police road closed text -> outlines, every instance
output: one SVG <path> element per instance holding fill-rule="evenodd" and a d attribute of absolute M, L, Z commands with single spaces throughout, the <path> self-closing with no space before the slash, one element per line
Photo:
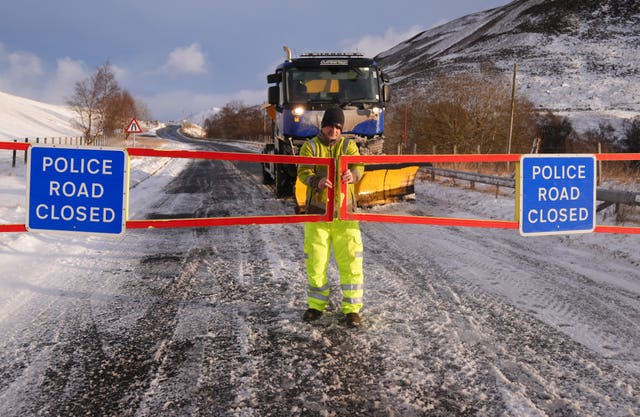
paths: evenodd
<path fill-rule="evenodd" d="M 588 210 L 583 207 L 575 207 L 571 208 L 552 208 L 545 210 L 530 209 L 527 215 L 530 223 L 565 222 L 569 221 L 572 222 L 587 220 Z M 532 167 L 532 176 L 533 180 L 540 179 L 547 181 L 558 180 L 565 180 L 586 179 L 586 166 L 584 165 L 555 166 L 545 165 Z M 563 187 L 552 186 L 548 187 L 540 186 L 538 189 L 538 201 L 576 201 L 580 199 L 580 190 L 577 186 Z"/>
<path fill-rule="evenodd" d="M 30 175 L 39 181 L 30 181 L 30 208 L 29 212 L 30 228 L 36 229 L 103 232 L 108 233 L 118 233 L 122 232 L 124 191 L 125 157 L 121 150 L 112 150 L 33 147 L 32 152 Z"/>
<path fill-rule="evenodd" d="M 69 159 L 62 157 L 53 158 L 49 156 L 42 157 L 42 172 L 46 172 L 48 169 L 52 169 L 59 173 L 64 173 L 81 174 L 86 173 L 94 175 L 100 174 L 105 175 L 113 175 L 113 160 L 101 160 L 93 158 L 86 160 L 80 157 L 78 161 L 73 157 Z"/>
<path fill-rule="evenodd" d="M 59 207 L 55 205 L 38 204 L 35 212 L 38 219 L 45 219 L 71 221 L 75 219 L 80 222 L 88 221 L 93 222 L 105 222 L 109 223 L 115 221 L 115 213 L 113 209 L 108 207 L 91 207 L 66 205 Z M 60 174 L 67 173 L 71 174 L 104 175 L 113 175 L 112 166 L 113 160 L 100 160 L 93 158 L 86 161 L 82 158 L 68 158 L 61 157 L 53 158 L 48 156 L 42 158 L 42 167 L 41 172 L 54 171 Z M 65 198 L 84 197 L 93 200 L 100 199 L 104 194 L 104 186 L 100 183 L 89 183 L 82 181 L 78 182 L 70 181 L 61 182 L 57 180 L 49 180 L 49 197 L 67 197 Z"/>
<path fill-rule="evenodd" d="M 572 232 L 593 230 L 594 225 L 595 181 L 594 170 L 596 160 L 592 157 L 565 156 L 547 157 L 535 157 L 522 160 L 522 194 L 521 233 L 541 234 L 559 232 Z"/>

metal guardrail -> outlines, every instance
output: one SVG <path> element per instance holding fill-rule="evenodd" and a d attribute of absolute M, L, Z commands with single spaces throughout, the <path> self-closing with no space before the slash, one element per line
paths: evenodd
<path fill-rule="evenodd" d="M 425 166 L 421 169 L 433 176 L 441 176 L 468 181 L 472 183 L 478 182 L 486 184 L 511 188 L 515 188 L 515 179 L 512 178 L 461 171 Z M 597 212 L 614 204 L 620 204 L 640 206 L 640 193 L 627 191 L 606 189 L 601 187 L 597 187 L 596 192 L 596 200 L 604 202 L 597 207 Z"/>
<path fill-rule="evenodd" d="M 477 182 L 491 185 L 502 186 L 509 188 L 515 188 L 515 181 L 513 178 L 468 172 L 432 167 L 421 167 L 426 172 L 430 172 L 435 177 L 436 175 L 451 178 L 465 180 L 473 183 Z"/>
<path fill-rule="evenodd" d="M 604 189 L 599 186 L 596 190 L 596 199 L 599 201 L 603 201 L 603 203 L 598 206 L 597 211 L 599 211 L 613 204 L 620 204 L 633 205 L 640 206 L 640 193 L 627 191 Z"/>

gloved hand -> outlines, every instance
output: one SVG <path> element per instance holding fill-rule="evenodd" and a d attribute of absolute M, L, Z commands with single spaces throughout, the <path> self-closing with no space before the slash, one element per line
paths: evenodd
<path fill-rule="evenodd" d="M 352 173 L 350 169 L 346 169 L 348 170 L 345 170 L 341 177 L 342 181 L 343 182 L 348 184 L 353 182 L 354 180 L 353 174 Z"/>
<path fill-rule="evenodd" d="M 333 184 L 329 181 L 327 177 L 322 177 L 319 181 L 317 187 L 317 188 L 321 190 L 325 188 L 327 188 L 331 189 L 333 186 Z"/>

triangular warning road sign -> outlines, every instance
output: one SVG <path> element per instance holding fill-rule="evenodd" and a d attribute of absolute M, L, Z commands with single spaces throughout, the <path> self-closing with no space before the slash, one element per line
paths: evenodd
<path fill-rule="evenodd" d="M 126 129 L 126 133 L 142 133 L 142 130 L 138 122 L 134 116 L 130 122 L 127 128 Z"/>

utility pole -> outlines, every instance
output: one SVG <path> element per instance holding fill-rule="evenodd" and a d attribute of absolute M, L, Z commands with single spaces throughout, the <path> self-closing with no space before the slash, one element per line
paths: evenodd
<path fill-rule="evenodd" d="M 515 108 L 516 86 L 517 66 L 517 62 L 514 65 L 513 75 L 512 88 L 511 107 L 510 124 L 508 138 L 507 150 L 507 154 L 511 154 L 511 146 L 512 142 L 513 128 Z"/>
<path fill-rule="evenodd" d="M 404 119 L 404 123 L 403 136 L 402 134 L 403 140 L 403 149 L 407 149 L 407 140 L 408 120 L 408 103 L 405 104 Z"/>
<path fill-rule="evenodd" d="M 517 63 L 514 63 L 512 87 L 511 107 L 510 124 L 508 136 L 507 154 L 511 154 L 512 137 L 513 133 L 513 128 L 515 109 L 516 85 L 517 67 Z M 507 162 L 507 171 L 509 171 L 511 163 Z"/>

